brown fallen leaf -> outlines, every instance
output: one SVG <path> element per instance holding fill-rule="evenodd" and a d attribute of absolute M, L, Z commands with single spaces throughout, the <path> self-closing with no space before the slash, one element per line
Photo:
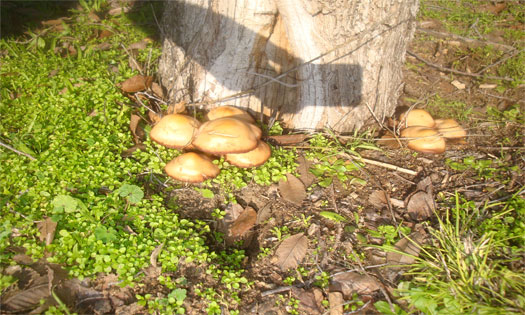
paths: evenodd
<path fill-rule="evenodd" d="M 330 307 L 329 314 L 332 315 L 343 315 L 344 309 L 343 310 L 344 302 L 342 293 L 338 292 L 329 292 L 328 294 L 328 298 Z"/>
<path fill-rule="evenodd" d="M 167 114 L 177 114 L 184 113 L 186 110 L 186 103 L 185 101 L 181 101 L 181 102 L 169 104 L 167 110 Z"/>
<path fill-rule="evenodd" d="M 121 152 L 121 157 L 126 158 L 132 156 L 135 151 L 139 150 L 139 149 L 144 151 L 147 148 L 145 144 L 141 143 L 140 143 L 133 146 L 128 149 Z"/>
<path fill-rule="evenodd" d="M 413 220 L 420 221 L 425 220 L 432 216 L 436 208 L 436 204 L 432 195 L 424 191 L 419 191 L 409 196 L 407 201 L 406 206 L 408 213 Z"/>
<path fill-rule="evenodd" d="M 130 50 L 136 49 L 139 50 L 145 49 L 147 45 L 147 41 L 143 40 L 130 44 L 127 49 Z"/>
<path fill-rule="evenodd" d="M 46 245 L 46 246 L 51 244 L 54 238 L 57 223 L 53 221 L 53 220 L 49 217 L 44 220 L 37 223 L 37 227 L 40 232 L 39 238 L 41 241 L 45 241 Z"/>
<path fill-rule="evenodd" d="M 418 257 L 421 249 L 421 245 L 425 237 L 423 233 L 417 231 L 412 233 L 407 237 L 405 237 L 400 240 L 394 245 L 396 252 L 391 251 L 387 252 L 387 263 L 391 265 L 396 265 L 413 264 L 415 261 L 415 257 Z"/>
<path fill-rule="evenodd" d="M 312 161 L 307 160 L 302 154 L 298 156 L 297 161 L 298 164 L 297 171 L 299 174 L 299 178 L 303 183 L 305 187 L 309 187 L 315 181 L 316 177 L 309 170 L 313 163 L 313 161 Z"/>
<path fill-rule="evenodd" d="M 252 228 L 253 228 L 256 222 L 257 214 L 255 210 L 251 207 L 246 207 L 232 224 L 229 231 L 229 235 L 236 237 L 241 237 Z"/>
<path fill-rule="evenodd" d="M 368 295 L 380 289 L 380 283 L 374 278 L 368 275 L 360 274 L 356 272 L 346 272 L 340 273 L 334 276 L 330 285 L 330 291 L 334 291 L 341 292 L 345 298 L 351 298 L 354 293 L 361 295 Z"/>
<path fill-rule="evenodd" d="M 388 131 L 388 132 L 384 134 L 378 141 L 377 139 L 377 144 L 382 146 L 386 148 L 395 149 L 400 148 L 400 143 L 391 132 Z"/>
<path fill-rule="evenodd" d="M 63 19 L 51 19 L 53 20 L 48 20 L 40 22 L 43 24 L 41 25 L 48 26 L 53 26 L 60 25 L 62 23 Z"/>
<path fill-rule="evenodd" d="M 39 305 L 40 300 L 49 297 L 50 294 L 49 289 L 49 285 L 45 276 L 40 278 L 46 281 L 40 281 L 40 283 L 36 284 L 25 290 L 17 291 L 13 294 L 7 297 L 2 297 L 2 308 L 11 312 L 15 312 L 17 313 L 30 311 Z"/>
<path fill-rule="evenodd" d="M 134 141 L 136 144 L 141 142 L 138 133 L 139 124 L 141 119 L 141 117 L 137 115 L 133 114 L 131 114 L 130 121 L 130 127 L 129 127 L 134 139 Z"/>
<path fill-rule="evenodd" d="M 113 35 L 113 32 L 112 32 L 108 30 L 102 30 L 99 34 L 98 38 L 101 39 L 109 37 Z"/>
<path fill-rule="evenodd" d="M 164 99 L 164 92 L 162 88 L 158 83 L 154 82 L 153 82 L 151 86 L 151 89 L 153 93 L 161 99 Z"/>
<path fill-rule="evenodd" d="M 289 134 L 287 135 L 276 135 L 270 136 L 268 137 L 269 141 L 272 141 L 279 145 L 287 145 L 300 143 L 304 141 L 308 136 L 309 135 L 303 134 Z"/>
<path fill-rule="evenodd" d="M 314 292 L 312 289 L 308 290 L 301 288 L 292 287 L 291 291 L 294 297 L 299 300 L 299 310 L 301 314 L 312 314 L 310 315 L 318 314 L 322 314 L 318 307 L 316 297 Z"/>
<path fill-rule="evenodd" d="M 151 85 L 153 78 L 152 76 L 135 75 L 121 83 L 121 89 L 125 92 L 132 93 L 145 90 Z"/>
<path fill-rule="evenodd" d="M 153 250 L 151 255 L 150 258 L 150 264 L 155 268 L 157 268 L 157 258 L 160 253 L 161 252 L 164 245 L 164 242 L 159 245 Z"/>
<path fill-rule="evenodd" d="M 303 259 L 306 254 L 307 249 L 308 245 L 308 240 L 306 236 L 302 233 L 298 233 L 289 237 L 282 242 L 276 250 L 275 263 L 280 267 L 283 272 L 291 268 L 296 268 Z"/>
<path fill-rule="evenodd" d="M 368 200 L 374 207 L 378 208 L 382 208 L 388 204 L 387 197 L 384 191 L 378 190 L 374 190 L 369 196 Z"/>
<path fill-rule="evenodd" d="M 281 194 L 284 199 L 299 206 L 306 197 L 306 192 L 305 185 L 298 178 L 291 174 L 286 174 L 287 180 L 285 181 L 283 180 L 279 181 L 279 190 Z"/>

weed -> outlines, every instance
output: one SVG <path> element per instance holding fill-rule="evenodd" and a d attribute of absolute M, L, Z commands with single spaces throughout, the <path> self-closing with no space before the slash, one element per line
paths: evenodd
<path fill-rule="evenodd" d="M 430 246 L 422 248 L 422 254 L 407 275 L 412 277 L 411 282 L 401 282 L 398 292 L 402 299 L 406 299 L 412 307 L 422 312 L 432 314 L 465 314 L 469 313 L 492 314 L 502 314 L 521 313 L 525 307 L 525 300 L 522 295 L 525 279 L 522 272 L 513 270 L 511 263 L 521 259 L 523 252 L 523 224 L 525 217 L 522 199 L 516 194 L 507 202 L 488 205 L 480 209 L 475 208 L 470 204 L 461 203 L 460 195 L 456 194 L 456 206 L 452 209 L 447 209 L 444 220 L 438 217 L 439 225 L 437 229 L 429 227 L 432 242 Z M 495 220 L 481 224 L 487 218 L 483 214 L 490 210 Z M 515 219 L 506 222 L 501 218 L 511 216 Z M 499 225 L 493 226 L 496 221 Z"/>

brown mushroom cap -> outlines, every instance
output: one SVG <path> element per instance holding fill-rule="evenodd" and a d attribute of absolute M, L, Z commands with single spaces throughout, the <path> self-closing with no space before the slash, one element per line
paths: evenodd
<path fill-rule="evenodd" d="M 222 106 L 211 109 L 207 114 L 206 117 L 207 120 L 213 120 L 225 117 L 236 118 L 252 124 L 256 122 L 251 115 L 247 112 L 241 109 L 231 106 Z"/>
<path fill-rule="evenodd" d="M 245 153 L 235 154 L 226 154 L 225 159 L 231 164 L 243 168 L 247 168 L 259 166 L 263 164 L 268 160 L 271 155 L 271 149 L 269 145 L 262 141 L 259 141 L 258 145 L 255 149 Z"/>
<path fill-rule="evenodd" d="M 203 154 L 193 152 L 189 152 L 181 155 L 169 162 L 165 167 L 166 173 L 171 177 L 180 181 L 195 183 L 202 182 L 208 179 L 216 177 L 220 171 L 217 165 L 213 164 L 211 159 Z"/>
<path fill-rule="evenodd" d="M 401 114 L 400 118 L 401 126 L 404 127 L 419 126 L 430 127 L 434 127 L 435 123 L 431 115 L 426 111 L 422 109 L 413 109 Z"/>
<path fill-rule="evenodd" d="M 438 130 L 443 136 L 444 137 L 448 139 L 458 139 L 466 137 L 467 134 L 465 130 L 460 126 L 458 122 L 453 119 L 436 119 L 435 122 L 436 123 L 436 127 Z"/>
<path fill-rule="evenodd" d="M 431 128 L 416 126 L 406 128 L 401 131 L 401 137 L 408 138 L 408 147 L 413 150 L 420 152 L 427 153 L 441 153 L 445 151 L 445 140 L 441 137 L 437 131 Z"/>
<path fill-rule="evenodd" d="M 204 152 L 216 155 L 220 155 L 232 153 L 244 153 L 253 150 L 258 145 L 257 138 L 249 124 L 237 119 L 227 117 L 209 121 L 203 124 L 199 129 L 197 135 L 192 144 L 198 149 Z"/>
<path fill-rule="evenodd" d="M 196 132 L 200 125 L 200 122 L 189 116 L 177 114 L 171 114 L 163 117 L 150 131 L 150 138 L 154 141 L 169 148 L 178 149 L 184 148 L 190 145 Z"/>

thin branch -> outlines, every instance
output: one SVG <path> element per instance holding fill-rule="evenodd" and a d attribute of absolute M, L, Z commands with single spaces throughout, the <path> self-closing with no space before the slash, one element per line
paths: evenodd
<path fill-rule="evenodd" d="M 481 74 L 487 70 L 502 63 L 511 58 L 512 58 L 517 55 L 524 51 L 525 51 L 525 49 L 521 49 L 523 50 L 517 50 L 515 51 L 511 54 L 503 58 L 492 64 L 485 67 L 477 72 L 476 74 Z"/>
<path fill-rule="evenodd" d="M 278 79 L 271 76 L 257 73 L 253 72 L 247 72 L 247 74 L 258 76 L 268 79 L 271 81 L 275 82 L 286 87 L 294 88 L 299 86 L 299 84 L 292 84 L 283 82 Z"/>
<path fill-rule="evenodd" d="M 461 36 L 456 34 L 440 32 L 428 29 L 418 27 L 416 30 L 418 32 L 422 32 L 434 36 L 442 38 L 451 38 L 468 44 L 485 45 L 485 46 L 490 45 L 502 50 L 515 50 L 516 48 L 511 46 L 490 41 L 484 41 Z"/>
<path fill-rule="evenodd" d="M 407 169 L 390 164 L 369 159 L 364 158 L 360 158 L 360 160 L 361 160 L 367 164 L 369 164 L 382 167 L 396 171 L 397 171 L 411 175 L 417 175 L 417 172 L 409 169 Z"/>
<path fill-rule="evenodd" d="M 411 51 L 407 50 L 407 54 L 408 54 L 414 57 L 418 60 L 426 64 L 443 72 L 453 73 L 456 74 L 460 75 L 473 77 L 478 78 L 484 78 L 494 80 L 499 80 L 512 82 L 515 81 L 513 78 L 504 77 L 492 76 L 486 76 L 479 74 L 475 73 L 471 73 L 460 71 L 454 69 L 448 68 L 442 66 L 431 62 L 423 58 Z"/>
<path fill-rule="evenodd" d="M 36 160 L 36 158 L 35 158 L 29 154 L 22 152 L 0 141 L 0 146 L 4 147 L 18 154 L 18 155 L 22 155 L 27 157 L 32 160 Z"/>

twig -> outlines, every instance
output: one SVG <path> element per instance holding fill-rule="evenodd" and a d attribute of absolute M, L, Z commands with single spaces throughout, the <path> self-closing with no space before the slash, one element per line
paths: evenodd
<path fill-rule="evenodd" d="M 142 76 L 144 74 L 142 68 L 138 62 L 137 62 L 133 56 L 123 44 L 121 43 L 122 48 L 123 48 L 134 63 L 139 71 Z"/>
<path fill-rule="evenodd" d="M 450 38 L 464 42 L 464 43 L 482 45 L 491 45 L 497 48 L 504 50 L 515 50 L 516 48 L 511 46 L 490 41 L 484 41 L 470 38 L 450 33 L 445 33 L 418 27 L 416 31 L 425 33 L 434 36 L 442 38 Z"/>
<path fill-rule="evenodd" d="M 524 51 L 525 51 L 525 49 L 521 49 L 523 50 L 517 50 L 515 51 L 511 54 L 503 58 L 492 64 L 485 67 L 477 72 L 475 73 L 477 74 L 481 74 L 487 70 L 493 67 L 502 63 L 511 58 L 512 58 L 517 55 Z"/>
<path fill-rule="evenodd" d="M 0 141 L 0 146 L 2 146 L 20 155 L 26 156 L 27 157 L 32 160 L 36 160 L 36 158 L 35 158 L 29 154 L 22 152 Z"/>
<path fill-rule="evenodd" d="M 368 159 L 364 158 L 360 158 L 360 160 L 361 160 L 367 164 L 369 164 L 382 167 L 393 170 L 397 171 L 411 175 L 417 175 L 417 172 L 412 170 L 403 168 L 398 166 L 386 163 Z"/>
<path fill-rule="evenodd" d="M 525 100 L 517 100 L 510 98 L 502 96 L 491 94 L 484 91 L 482 91 L 483 94 L 488 96 L 509 101 L 516 103 L 525 103 Z"/>
<path fill-rule="evenodd" d="M 150 111 L 155 114 L 157 114 L 156 112 L 144 104 L 137 95 L 134 95 L 136 100 L 143 106 Z"/>
<path fill-rule="evenodd" d="M 499 80 L 512 82 L 515 81 L 513 78 L 494 76 L 485 76 L 480 74 L 474 73 L 470 73 L 444 67 L 440 65 L 431 62 L 423 58 L 411 51 L 407 50 L 407 54 L 408 54 L 414 57 L 418 60 L 426 64 L 443 72 L 445 72 L 452 73 L 460 75 L 473 77 L 478 78 L 484 78 L 492 80 Z"/>
<path fill-rule="evenodd" d="M 299 84 L 294 84 L 286 83 L 278 79 L 271 76 L 253 72 L 247 72 L 247 74 L 258 76 L 268 79 L 271 81 L 275 82 L 286 87 L 294 88 L 299 86 Z"/>
<path fill-rule="evenodd" d="M 284 286 L 286 287 L 281 287 L 274 289 L 262 292 L 261 295 L 263 297 L 271 295 L 288 291 L 292 289 L 292 286 Z"/>

